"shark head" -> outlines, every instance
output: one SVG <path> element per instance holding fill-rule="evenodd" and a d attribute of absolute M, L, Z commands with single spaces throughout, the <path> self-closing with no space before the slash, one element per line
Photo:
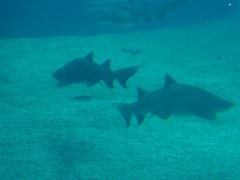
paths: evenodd
<path fill-rule="evenodd" d="M 70 83 L 69 79 L 66 78 L 66 73 L 67 73 L 64 68 L 60 68 L 58 69 L 52 73 L 52 77 L 56 80 L 57 80 L 57 86 L 60 87 L 61 87 L 71 84 L 71 81 Z"/>
<path fill-rule="evenodd" d="M 64 79 L 64 71 L 63 73 L 64 69 L 62 68 L 60 68 L 58 69 L 52 73 L 52 77 L 56 80 L 60 80 L 59 81 Z"/>
<path fill-rule="evenodd" d="M 75 80 L 79 80 L 78 77 L 81 72 L 82 68 L 81 70 L 82 67 L 86 67 L 93 64 L 93 52 L 88 53 L 85 57 L 73 60 L 67 63 L 63 66 L 59 68 L 52 73 L 52 77 L 56 80 L 58 81 L 57 86 L 60 87 L 69 85 L 75 82 L 77 81 Z"/>
<path fill-rule="evenodd" d="M 233 107 L 234 105 L 235 104 L 231 102 L 223 99 L 221 99 L 218 103 L 216 111 L 222 111 L 227 110 Z"/>

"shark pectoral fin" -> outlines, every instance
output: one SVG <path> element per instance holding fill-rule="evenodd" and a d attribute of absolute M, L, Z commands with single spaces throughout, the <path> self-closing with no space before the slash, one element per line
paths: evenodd
<path fill-rule="evenodd" d="M 113 80 L 115 79 L 111 78 L 107 78 L 103 80 L 106 85 L 110 88 L 112 89 L 113 87 Z"/>
<path fill-rule="evenodd" d="M 166 120 L 170 117 L 171 113 L 166 111 L 165 112 L 161 112 L 153 113 L 162 119 Z"/>
<path fill-rule="evenodd" d="M 215 112 L 207 111 L 198 111 L 200 112 L 196 112 L 195 115 L 202 118 L 209 120 L 215 120 L 216 118 L 216 113 Z"/>
<path fill-rule="evenodd" d="M 140 114 L 136 114 L 136 118 L 137 118 L 138 125 L 141 125 L 144 120 L 145 116 L 145 115 Z"/>

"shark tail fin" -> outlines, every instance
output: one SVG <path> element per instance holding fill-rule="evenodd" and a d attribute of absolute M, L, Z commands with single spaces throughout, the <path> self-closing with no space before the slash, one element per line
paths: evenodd
<path fill-rule="evenodd" d="M 129 78 L 130 78 L 137 72 L 138 68 L 142 66 L 143 65 L 137 65 L 135 66 L 130 67 L 126 68 L 125 68 L 118 70 L 114 71 L 114 76 L 119 83 L 120 83 L 122 87 L 127 88 L 127 82 Z"/>
<path fill-rule="evenodd" d="M 110 88 L 111 88 L 112 90 L 113 86 L 114 77 L 110 76 L 106 77 L 103 79 L 103 80 L 106 85 Z M 110 67 L 111 69 L 111 60 L 108 60 L 104 61 L 101 65 L 106 71 L 111 72 Z"/>
<path fill-rule="evenodd" d="M 130 125 L 131 115 L 132 117 L 133 111 L 133 104 L 125 103 L 113 103 L 113 104 L 118 110 L 125 121 L 125 122 L 127 129 Z"/>

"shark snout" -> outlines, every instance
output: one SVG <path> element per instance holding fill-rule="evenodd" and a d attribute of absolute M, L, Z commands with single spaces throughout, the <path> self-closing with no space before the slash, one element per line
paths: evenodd
<path fill-rule="evenodd" d="M 233 107 L 234 105 L 235 104 L 229 101 L 227 101 L 226 104 L 226 109 L 229 109 Z"/>
<path fill-rule="evenodd" d="M 226 110 L 231 108 L 235 105 L 234 104 L 233 102 L 224 100 L 220 105 L 219 107 L 219 111 Z"/>
<path fill-rule="evenodd" d="M 52 77 L 57 80 L 61 80 L 62 78 L 62 73 L 58 70 L 57 70 L 52 73 Z"/>
<path fill-rule="evenodd" d="M 57 80 L 56 86 L 59 87 L 65 86 L 63 85 L 64 83 L 63 84 L 64 81 L 64 77 L 61 75 L 63 74 L 58 71 L 60 70 L 57 70 L 52 73 L 52 77 L 56 80 Z"/>

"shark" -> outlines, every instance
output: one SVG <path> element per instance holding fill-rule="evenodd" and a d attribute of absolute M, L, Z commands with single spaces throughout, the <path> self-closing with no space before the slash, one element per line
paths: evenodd
<path fill-rule="evenodd" d="M 90 52 L 84 57 L 72 60 L 61 67 L 57 69 L 52 73 L 52 77 L 59 82 L 57 82 L 57 87 L 63 87 L 68 85 L 80 83 L 84 83 L 89 87 L 100 83 L 103 81 L 107 87 L 112 88 L 113 88 L 113 83 L 116 79 L 123 88 L 127 88 L 127 83 L 128 79 L 132 77 L 142 65 L 137 65 L 117 70 L 114 71 L 110 69 L 111 64 L 111 60 L 107 60 L 102 63 L 103 64 L 98 64 L 93 61 L 93 52 Z"/>
<path fill-rule="evenodd" d="M 109 24 L 113 24 L 117 25 L 128 26 L 135 25 L 143 22 L 145 23 L 149 23 L 155 20 L 159 20 L 162 21 L 167 15 L 186 2 L 188 0 L 173 0 L 166 2 L 158 4 L 151 5 L 149 1 L 148 0 L 144 1 L 141 3 L 137 3 L 133 0 L 130 0 L 124 4 L 110 7 L 97 11 L 96 12 L 96 9 L 94 14 L 100 14 L 97 18 L 98 22 Z"/>
<path fill-rule="evenodd" d="M 158 90 L 151 92 L 147 92 L 141 88 L 137 88 L 138 98 L 136 102 L 132 103 L 112 103 L 118 110 L 125 121 L 126 127 L 130 127 L 130 120 L 133 114 L 136 116 L 137 122 L 139 125 L 143 123 L 145 116 L 149 114 L 158 116 L 162 119 L 168 119 L 172 115 L 195 115 L 202 118 L 209 120 L 216 120 L 216 113 L 226 110 L 234 106 L 233 103 L 218 96 L 208 91 L 201 88 L 185 84 L 179 83 L 169 75 L 166 73 L 164 87 Z"/>

